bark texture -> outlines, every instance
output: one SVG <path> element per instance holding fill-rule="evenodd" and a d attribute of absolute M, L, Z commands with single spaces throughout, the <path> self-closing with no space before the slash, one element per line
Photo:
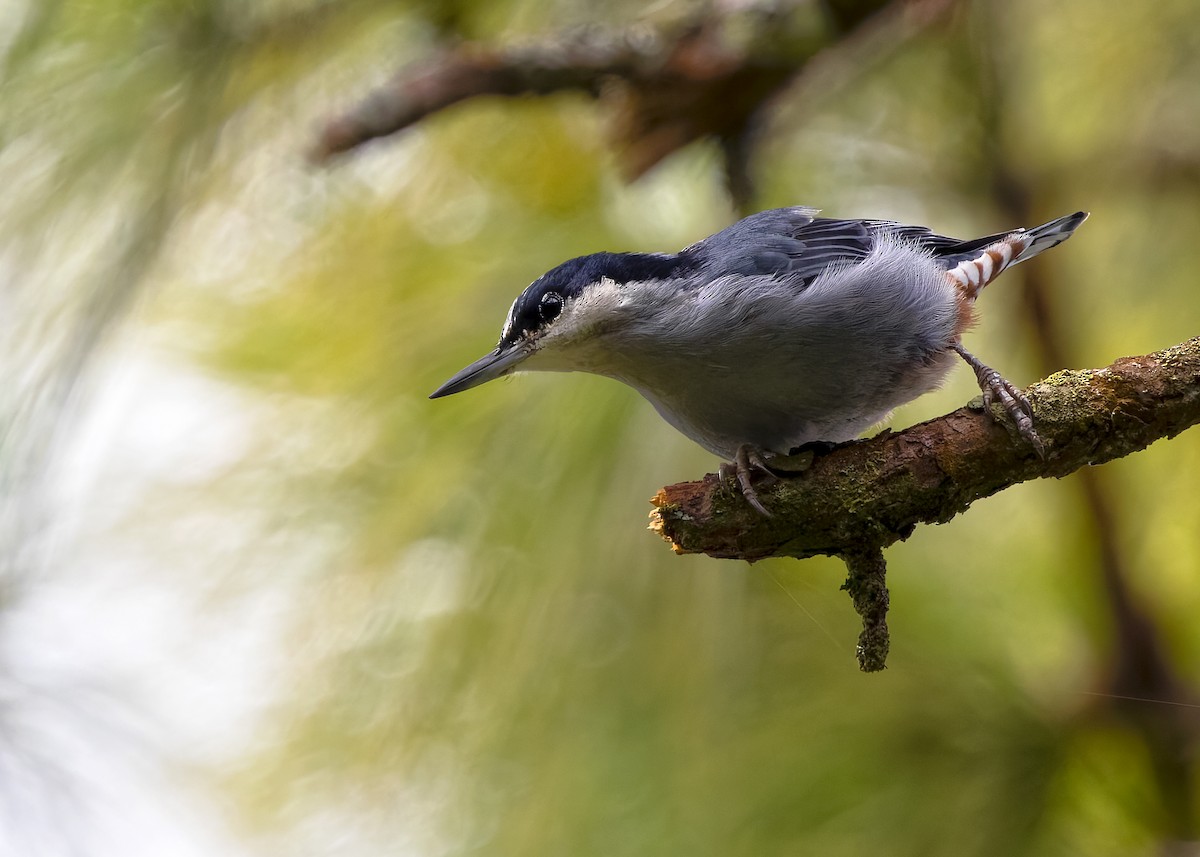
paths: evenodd
<path fill-rule="evenodd" d="M 912 535 L 919 523 L 945 523 L 977 500 L 1029 479 L 1064 476 L 1084 466 L 1099 464 L 1139 451 L 1159 439 L 1172 437 L 1200 421 L 1200 336 L 1170 348 L 1138 357 L 1125 357 L 1101 369 L 1058 372 L 1026 390 L 1035 412 L 1035 424 L 1047 447 L 1043 460 L 1017 434 L 997 405 L 994 420 L 976 403 L 899 432 L 886 431 L 870 439 L 842 445 L 817 458 L 803 474 L 759 489 L 759 496 L 774 515 L 767 519 L 748 506 L 736 489 L 711 473 L 701 480 L 667 486 L 653 499 L 652 525 L 679 553 L 704 553 L 714 557 L 753 560 L 776 556 L 807 557 L 816 555 L 865 556 Z"/>

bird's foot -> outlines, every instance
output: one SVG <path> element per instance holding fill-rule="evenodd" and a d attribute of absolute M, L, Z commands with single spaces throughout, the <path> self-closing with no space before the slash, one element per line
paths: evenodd
<path fill-rule="evenodd" d="M 972 368 L 982 391 L 984 408 L 990 415 L 992 403 L 998 401 L 1013 420 L 1020 435 L 1027 440 L 1041 458 L 1045 457 L 1045 446 L 1034 427 L 1032 406 L 1023 393 L 993 369 L 984 364 L 959 343 L 955 343 L 952 347 Z"/>
<path fill-rule="evenodd" d="M 723 479 L 733 476 L 743 496 L 750 505 L 765 517 L 773 517 L 759 499 L 752 482 L 754 470 L 766 475 L 773 483 L 778 477 L 765 462 L 758 450 L 744 444 L 738 448 L 733 462 L 725 462 L 720 465 L 719 475 Z"/>

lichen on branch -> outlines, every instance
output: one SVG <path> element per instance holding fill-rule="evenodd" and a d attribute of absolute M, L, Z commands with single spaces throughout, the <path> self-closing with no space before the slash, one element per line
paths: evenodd
<path fill-rule="evenodd" d="M 871 439 L 844 444 L 817 458 L 803 474 L 760 489 L 759 494 L 773 514 L 768 519 L 749 507 L 738 493 L 711 473 L 702 480 L 665 486 L 653 500 L 652 525 L 678 552 L 750 560 L 776 556 L 841 555 L 871 546 L 882 548 L 909 537 L 921 523 L 945 523 L 979 499 L 1029 479 L 1064 476 L 1083 466 L 1103 463 L 1139 451 L 1157 440 L 1172 437 L 1200 421 L 1200 340 L 1199 336 L 1169 349 L 1137 357 L 1125 357 L 1102 369 L 1061 371 L 1027 389 L 1038 432 L 1047 445 L 1043 460 L 1016 433 L 998 407 L 995 420 L 971 405 L 899 432 L 887 430 Z"/>
<path fill-rule="evenodd" d="M 1200 341 L 1200 336 L 1168 349 L 1138 357 L 1125 357 L 1101 369 L 1060 371 L 1027 389 L 1037 429 L 1047 448 L 1043 459 L 1018 434 L 998 405 L 993 419 L 976 403 L 899 432 L 887 430 L 870 439 L 843 444 L 818 457 L 804 473 L 757 490 L 772 516 L 767 518 L 749 506 L 736 488 L 712 473 L 701 480 L 667 486 L 652 500 L 651 526 L 679 553 L 704 553 L 714 557 L 754 561 L 768 557 L 834 555 L 846 560 L 849 573 L 846 585 L 865 624 L 858 653 L 864 671 L 883 669 L 887 646 L 883 548 L 912 536 L 919 524 L 944 523 L 966 510 L 974 501 L 1033 478 L 1063 477 L 1086 465 L 1096 465 L 1137 452 L 1157 440 L 1169 438 L 1200 422 Z"/>

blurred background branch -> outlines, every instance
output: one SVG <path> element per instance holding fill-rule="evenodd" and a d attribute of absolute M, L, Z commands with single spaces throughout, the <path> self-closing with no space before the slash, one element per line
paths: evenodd
<path fill-rule="evenodd" d="M 804 69 L 809 60 L 825 52 L 856 55 L 849 62 L 856 67 L 864 63 L 863 44 L 878 50 L 881 36 L 891 50 L 952 9 L 957 0 L 825 0 L 821 4 L 786 0 L 780 2 L 719 5 L 707 8 L 665 32 L 644 25 L 619 31 L 591 26 L 530 45 L 499 49 L 471 43 L 444 48 L 431 58 L 401 71 L 388 85 L 377 90 L 351 110 L 325 123 L 311 155 L 320 163 L 377 138 L 397 133 L 441 110 L 468 99 L 481 96 L 545 95 L 575 89 L 601 100 L 611 110 L 609 135 L 618 150 L 625 179 L 635 180 L 675 151 L 704 138 L 717 139 L 724 153 L 728 189 L 739 208 L 749 204 L 753 194 L 749 168 L 761 112 Z M 799 7 L 819 7 L 827 25 L 818 33 L 807 27 L 789 27 Z M 829 64 L 845 64 L 847 59 L 829 58 Z"/>

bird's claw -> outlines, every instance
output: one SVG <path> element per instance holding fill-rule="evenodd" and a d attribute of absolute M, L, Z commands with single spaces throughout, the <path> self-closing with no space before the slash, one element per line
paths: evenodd
<path fill-rule="evenodd" d="M 1033 412 L 1032 405 L 1023 393 L 995 370 L 987 366 L 967 351 L 958 343 L 953 348 L 973 369 L 982 392 L 983 408 L 992 416 L 991 406 L 998 401 L 1014 422 L 1019 433 L 1034 449 L 1040 458 L 1045 458 L 1045 447 L 1033 424 Z"/>
<path fill-rule="evenodd" d="M 764 461 L 758 451 L 747 445 L 743 445 L 738 448 L 733 462 L 722 463 L 720 467 L 720 475 L 723 480 L 733 475 L 742 495 L 753 508 L 765 517 L 773 517 L 759 499 L 752 481 L 752 472 L 756 470 L 768 476 L 773 482 L 778 478 Z"/>

